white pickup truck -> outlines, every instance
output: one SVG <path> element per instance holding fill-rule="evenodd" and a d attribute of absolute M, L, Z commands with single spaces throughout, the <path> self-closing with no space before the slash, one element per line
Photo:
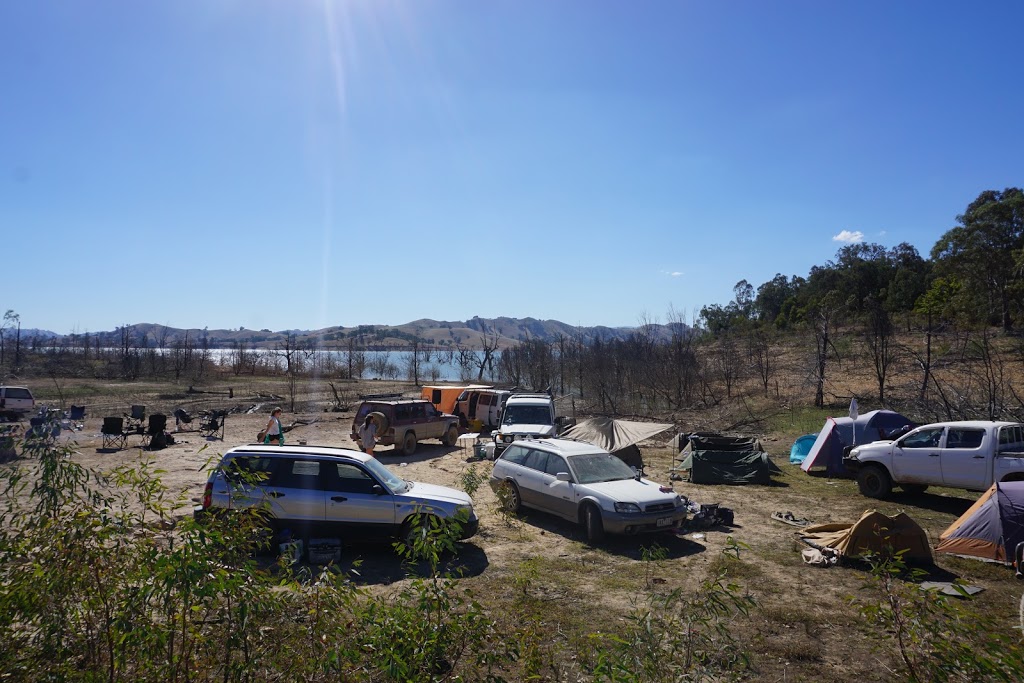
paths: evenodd
<path fill-rule="evenodd" d="M 981 491 L 987 489 L 995 481 L 1024 480 L 1024 424 L 1009 422 L 977 421 L 959 421 L 922 425 L 895 440 L 879 441 L 854 447 L 845 461 L 848 468 L 856 472 L 859 490 L 863 495 L 873 498 L 883 498 L 889 495 L 894 484 L 911 493 L 922 492 L 930 485 Z"/>

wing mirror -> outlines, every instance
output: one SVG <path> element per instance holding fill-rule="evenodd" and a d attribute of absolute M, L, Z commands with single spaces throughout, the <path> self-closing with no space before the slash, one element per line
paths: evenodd
<path fill-rule="evenodd" d="M 558 472 L 556 475 L 556 479 L 559 481 L 571 483 L 572 479 L 571 480 L 571 475 L 567 472 Z"/>

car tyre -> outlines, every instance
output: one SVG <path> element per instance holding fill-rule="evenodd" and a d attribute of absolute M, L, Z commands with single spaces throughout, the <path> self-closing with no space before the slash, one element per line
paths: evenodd
<path fill-rule="evenodd" d="M 429 533 L 431 525 L 430 515 L 413 515 L 406 519 L 402 526 L 401 535 L 402 542 L 409 548 L 413 548 L 417 540 L 425 539 Z"/>
<path fill-rule="evenodd" d="M 458 437 L 458 429 L 455 425 L 451 425 L 446 432 L 442 440 L 443 445 L 451 447 L 455 445 L 457 441 Z"/>
<path fill-rule="evenodd" d="M 503 493 L 501 498 L 503 507 L 506 512 L 514 515 L 520 513 L 522 509 L 522 503 L 521 494 L 516 484 L 511 481 L 507 481 L 502 485 Z"/>
<path fill-rule="evenodd" d="M 588 542 L 595 543 L 601 541 L 605 534 L 599 508 L 589 503 L 583 510 L 583 520 Z"/>
<path fill-rule="evenodd" d="M 928 489 L 928 485 L 924 484 L 901 484 L 902 490 L 908 494 L 913 495 L 919 495 L 923 493 Z"/>
<path fill-rule="evenodd" d="M 415 452 L 417 445 L 417 439 L 414 432 L 407 432 L 403 440 L 403 446 L 402 450 L 404 455 L 408 456 L 412 456 Z"/>
<path fill-rule="evenodd" d="M 886 497 L 891 493 L 892 487 L 892 480 L 890 475 L 884 468 L 877 466 L 864 467 L 857 475 L 858 488 L 862 495 L 870 498 L 881 499 Z"/>

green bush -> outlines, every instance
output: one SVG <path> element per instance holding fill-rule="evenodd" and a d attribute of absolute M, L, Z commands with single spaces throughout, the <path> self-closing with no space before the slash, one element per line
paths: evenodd
<path fill-rule="evenodd" d="M 863 588 L 870 599 L 851 599 L 862 616 L 867 620 L 868 632 L 875 640 L 877 649 L 890 656 L 897 667 L 891 672 L 891 680 L 918 683 L 937 681 L 972 683 L 992 681 L 1007 682 L 1024 680 L 1024 656 L 1020 634 L 1012 632 L 1014 625 L 996 623 L 990 616 L 972 609 L 970 603 L 952 599 L 935 590 L 922 590 L 918 585 L 926 573 L 920 569 L 909 569 L 902 558 L 903 553 L 897 553 L 890 559 L 873 559 L 870 575 Z"/>

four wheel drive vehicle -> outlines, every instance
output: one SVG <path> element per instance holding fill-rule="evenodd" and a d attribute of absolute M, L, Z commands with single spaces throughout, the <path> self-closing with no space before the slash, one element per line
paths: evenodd
<path fill-rule="evenodd" d="M 383 418 L 378 420 L 377 443 L 383 445 L 393 445 L 405 455 L 410 456 L 414 454 L 418 442 L 427 439 L 439 439 L 445 446 L 454 446 L 459 435 L 458 417 L 439 412 L 429 400 L 420 399 L 396 398 L 366 400 L 358 407 L 353 421 L 351 438 L 358 443 L 358 429 L 370 412 L 379 413 Z"/>
<path fill-rule="evenodd" d="M 227 510 L 266 506 L 271 528 L 278 534 L 286 529 L 293 534 L 333 533 L 370 540 L 405 537 L 414 530 L 425 528 L 424 521 L 430 517 L 460 522 L 462 539 L 473 537 L 479 526 L 470 497 L 464 492 L 447 487 L 405 480 L 394 474 L 372 456 L 348 449 L 307 446 L 273 446 L 251 445 L 229 449 L 208 479 L 201 507 L 194 512 L 198 518 Z"/>
<path fill-rule="evenodd" d="M 26 387 L 4 386 L 0 386 L 0 415 L 8 416 L 14 418 L 21 417 L 35 410 L 35 400 L 30 390 Z"/>
<path fill-rule="evenodd" d="M 894 484 L 909 492 L 921 492 L 931 485 L 982 491 L 990 487 L 992 483 L 1024 479 L 1024 424 L 1009 422 L 971 421 L 937 423 L 921 426 L 894 440 L 885 440 L 854 447 L 845 461 L 847 468 L 856 471 L 859 489 L 863 495 L 874 498 L 883 498 L 889 495 Z"/>
<path fill-rule="evenodd" d="M 489 483 L 509 511 L 517 512 L 523 506 L 551 513 L 584 526 L 588 540 L 598 541 L 607 533 L 628 535 L 677 529 L 686 520 L 687 500 L 670 488 L 640 477 L 618 457 L 591 444 L 559 439 L 519 441 L 509 445 L 495 462 Z"/>
<path fill-rule="evenodd" d="M 537 393 L 521 393 L 511 395 L 506 399 L 499 428 L 491 433 L 495 444 L 495 457 L 499 456 L 508 445 L 517 440 L 550 438 L 558 436 L 563 422 L 562 418 L 556 418 L 554 399 L 547 394 Z"/>

